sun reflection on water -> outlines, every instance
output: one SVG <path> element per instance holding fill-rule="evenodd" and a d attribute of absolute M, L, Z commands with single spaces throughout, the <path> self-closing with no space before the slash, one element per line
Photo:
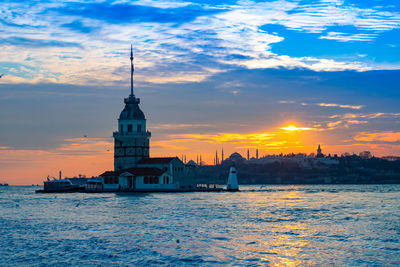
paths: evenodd
<path fill-rule="evenodd" d="M 267 228 L 262 231 L 254 232 L 244 237 L 242 248 L 250 252 L 249 258 L 256 258 L 270 266 L 308 266 L 316 264 L 303 252 L 310 249 L 310 245 L 307 240 L 313 232 L 308 225 L 301 220 L 303 210 L 307 208 L 307 202 L 300 192 L 293 188 L 293 190 L 282 192 L 276 195 L 273 200 L 274 206 L 270 210 L 266 210 L 264 214 L 258 214 L 259 220 L 263 222 Z M 253 226 L 248 225 L 249 229 Z M 264 216 L 267 218 L 260 219 Z"/>

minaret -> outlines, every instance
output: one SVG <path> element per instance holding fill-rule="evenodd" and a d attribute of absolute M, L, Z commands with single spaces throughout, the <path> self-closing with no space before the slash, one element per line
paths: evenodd
<path fill-rule="evenodd" d="M 200 153 L 200 160 L 199 158 L 200 162 L 200 166 L 202 166 L 202 157 Z"/>
<path fill-rule="evenodd" d="M 216 149 L 215 161 L 215 165 L 218 165 L 218 156 L 217 151 Z"/>
<path fill-rule="evenodd" d="M 149 144 L 151 133 L 146 130 L 146 118 L 139 106 L 140 102 L 140 99 L 135 97 L 133 90 L 133 76 L 134 72 L 133 57 L 133 50 L 131 45 L 131 52 L 130 56 L 131 66 L 131 78 L 130 93 L 129 97 L 124 99 L 125 106 L 120 115 L 118 121 L 118 131 L 113 133 L 114 141 L 114 168 L 116 171 L 129 168 L 136 167 L 138 161 L 139 161 L 143 158 L 148 158 L 150 150 L 149 148 Z"/>
<path fill-rule="evenodd" d="M 260 158 L 259 157 L 259 153 L 257 152 L 259 152 L 257 147 L 256 152 L 256 159 Z"/>
<path fill-rule="evenodd" d="M 248 148 L 247 153 L 247 160 L 249 160 L 250 159 L 249 150 Z"/>
<path fill-rule="evenodd" d="M 224 151 L 222 147 L 221 160 L 221 165 L 224 160 Z"/>

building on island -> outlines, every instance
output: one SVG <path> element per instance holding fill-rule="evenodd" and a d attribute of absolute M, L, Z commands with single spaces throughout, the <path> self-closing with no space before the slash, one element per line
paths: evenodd
<path fill-rule="evenodd" d="M 118 121 L 118 130 L 113 133 L 114 141 L 114 171 L 106 171 L 99 176 L 103 184 L 103 191 L 187 191 L 194 190 L 196 186 L 195 175 L 195 166 L 191 164 L 185 164 L 177 157 L 166 157 L 150 158 L 150 140 L 151 134 L 147 129 L 145 116 L 143 112 L 139 107 L 140 99 L 135 97 L 133 90 L 133 76 L 134 70 L 132 46 L 131 48 L 131 91 L 129 97 L 124 99 L 125 106 L 120 115 Z"/>
<path fill-rule="evenodd" d="M 323 155 L 322 150 L 320 145 L 319 143 L 317 150 L 317 152 L 316 157 L 319 158 L 323 158 L 324 157 L 324 153 Z"/>

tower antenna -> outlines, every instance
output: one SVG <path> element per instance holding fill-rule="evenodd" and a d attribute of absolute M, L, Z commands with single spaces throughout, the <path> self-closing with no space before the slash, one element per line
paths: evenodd
<path fill-rule="evenodd" d="M 131 67 L 131 91 L 130 95 L 131 97 L 134 96 L 133 91 L 133 75 L 134 71 L 133 58 L 134 60 L 133 54 L 132 43 L 131 46 L 131 51 L 130 55 Z"/>

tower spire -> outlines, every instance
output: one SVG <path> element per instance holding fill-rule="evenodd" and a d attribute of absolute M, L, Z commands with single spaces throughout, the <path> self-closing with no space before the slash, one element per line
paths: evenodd
<path fill-rule="evenodd" d="M 130 96 L 134 96 L 133 91 L 133 76 L 134 70 L 133 59 L 134 59 L 133 55 L 133 51 L 132 44 L 131 45 L 131 51 L 130 55 L 131 67 L 131 91 Z"/>

